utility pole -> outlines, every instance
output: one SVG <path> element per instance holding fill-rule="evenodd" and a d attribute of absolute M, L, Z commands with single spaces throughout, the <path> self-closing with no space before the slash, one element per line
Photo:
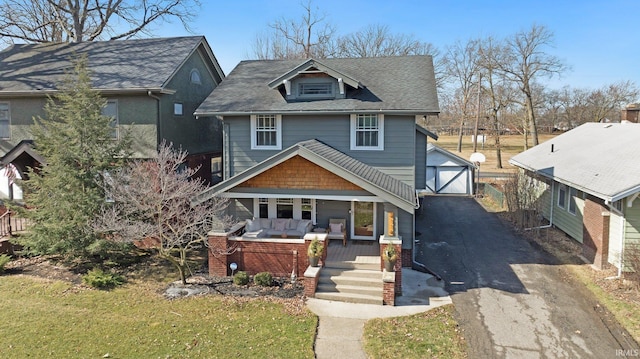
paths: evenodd
<path fill-rule="evenodd" d="M 473 151 L 474 153 L 477 152 L 478 133 L 478 129 L 480 116 L 480 103 L 481 81 L 481 74 L 479 74 L 478 80 L 477 101 L 477 113 L 474 130 Z"/>

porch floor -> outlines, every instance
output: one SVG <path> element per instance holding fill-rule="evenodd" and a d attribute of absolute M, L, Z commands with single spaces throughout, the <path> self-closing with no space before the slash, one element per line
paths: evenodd
<path fill-rule="evenodd" d="M 347 247 L 342 246 L 342 241 L 338 240 L 331 240 L 327 248 L 327 262 L 332 263 L 341 262 L 346 263 L 350 263 L 355 265 L 360 264 L 366 265 L 370 264 L 379 266 L 380 264 L 379 245 L 377 241 L 347 241 Z"/>

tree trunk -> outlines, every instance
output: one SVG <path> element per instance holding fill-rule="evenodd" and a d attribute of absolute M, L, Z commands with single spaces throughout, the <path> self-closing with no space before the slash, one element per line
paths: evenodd
<path fill-rule="evenodd" d="M 496 168 L 500 168 L 499 169 L 503 168 L 502 163 L 501 157 L 500 136 L 500 131 L 498 119 L 496 111 L 494 111 L 492 115 L 493 119 L 494 134 L 495 138 L 496 158 L 497 159 Z"/>
<path fill-rule="evenodd" d="M 457 151 L 460 152 L 462 152 L 462 147 L 463 133 L 464 119 L 464 115 L 460 122 L 458 137 Z"/>

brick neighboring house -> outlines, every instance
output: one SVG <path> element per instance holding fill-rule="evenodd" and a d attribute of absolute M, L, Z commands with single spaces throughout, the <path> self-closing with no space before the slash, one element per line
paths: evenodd
<path fill-rule="evenodd" d="M 543 215 L 555 226 L 583 245 L 583 255 L 598 268 L 603 268 L 610 264 L 616 266 L 621 273 L 636 270 L 632 265 L 638 265 L 640 245 L 640 202 L 637 198 L 640 193 L 640 161 L 638 157 L 640 150 L 640 123 L 587 123 L 512 157 L 510 163 L 522 169 L 538 183 L 542 194 L 540 198 Z"/>
<path fill-rule="evenodd" d="M 86 54 L 93 87 L 107 99 L 105 114 L 114 117 L 114 139 L 118 138 L 121 129 L 130 130 L 133 137 L 135 156 L 139 158 L 150 157 L 164 139 L 189 152 L 188 162 L 191 167 L 201 166 L 200 177 L 212 181 L 212 162 L 215 167 L 222 153 L 222 133 L 219 121 L 199 121 L 192 113 L 221 82 L 225 76 L 205 38 L 201 36 L 185 37 L 143 39 L 54 44 L 15 44 L 0 52 L 0 163 L 2 167 L 0 175 L 0 198 L 21 199 L 21 192 L 17 185 L 8 186 L 10 176 L 24 178 L 28 168 L 43 162 L 33 151 L 30 130 L 34 117 L 45 117 L 44 108 L 47 96 L 55 94 L 67 71 L 72 69 L 72 59 L 81 54 Z"/>
<path fill-rule="evenodd" d="M 330 219 L 344 220 L 347 247 L 356 248 L 355 243 L 368 243 L 379 259 L 378 247 L 391 241 L 402 251 L 401 266 L 412 266 L 415 232 L 415 211 L 419 205 L 417 191 L 426 188 L 426 156 L 427 138 L 435 135 L 416 125 L 416 119 L 439 113 L 433 64 L 430 56 L 372 58 L 242 61 L 197 109 L 196 116 L 221 118 L 223 126 L 223 181 L 202 194 L 197 201 L 219 195 L 231 198 L 230 214 L 252 226 L 261 221 L 273 230 L 274 223 L 309 221 L 317 231 L 330 227 Z M 232 245 L 240 250 L 230 256 L 210 257 L 210 274 L 229 275 L 228 263 L 239 263 L 239 269 L 254 273 L 266 270 L 277 275 L 303 276 L 308 265 L 306 253 L 309 237 L 322 236 L 320 232 L 296 238 L 247 238 L 248 226 L 244 222 L 232 232 L 212 236 L 212 244 Z M 396 293 L 402 289 L 398 265 L 395 283 Z M 337 257 L 325 251 L 325 263 L 335 262 Z"/>

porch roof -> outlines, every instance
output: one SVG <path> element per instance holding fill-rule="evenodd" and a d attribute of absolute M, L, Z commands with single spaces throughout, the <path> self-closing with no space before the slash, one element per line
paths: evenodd
<path fill-rule="evenodd" d="M 373 167 L 363 163 L 349 156 L 318 140 L 313 139 L 300 142 L 263 161 L 235 176 L 209 188 L 194 199 L 194 203 L 200 203 L 221 193 L 229 191 L 249 179 L 254 177 L 295 156 L 299 156 L 335 174 L 348 181 L 356 184 L 368 192 L 408 212 L 412 213 L 416 207 L 416 193 L 413 187 Z"/>

